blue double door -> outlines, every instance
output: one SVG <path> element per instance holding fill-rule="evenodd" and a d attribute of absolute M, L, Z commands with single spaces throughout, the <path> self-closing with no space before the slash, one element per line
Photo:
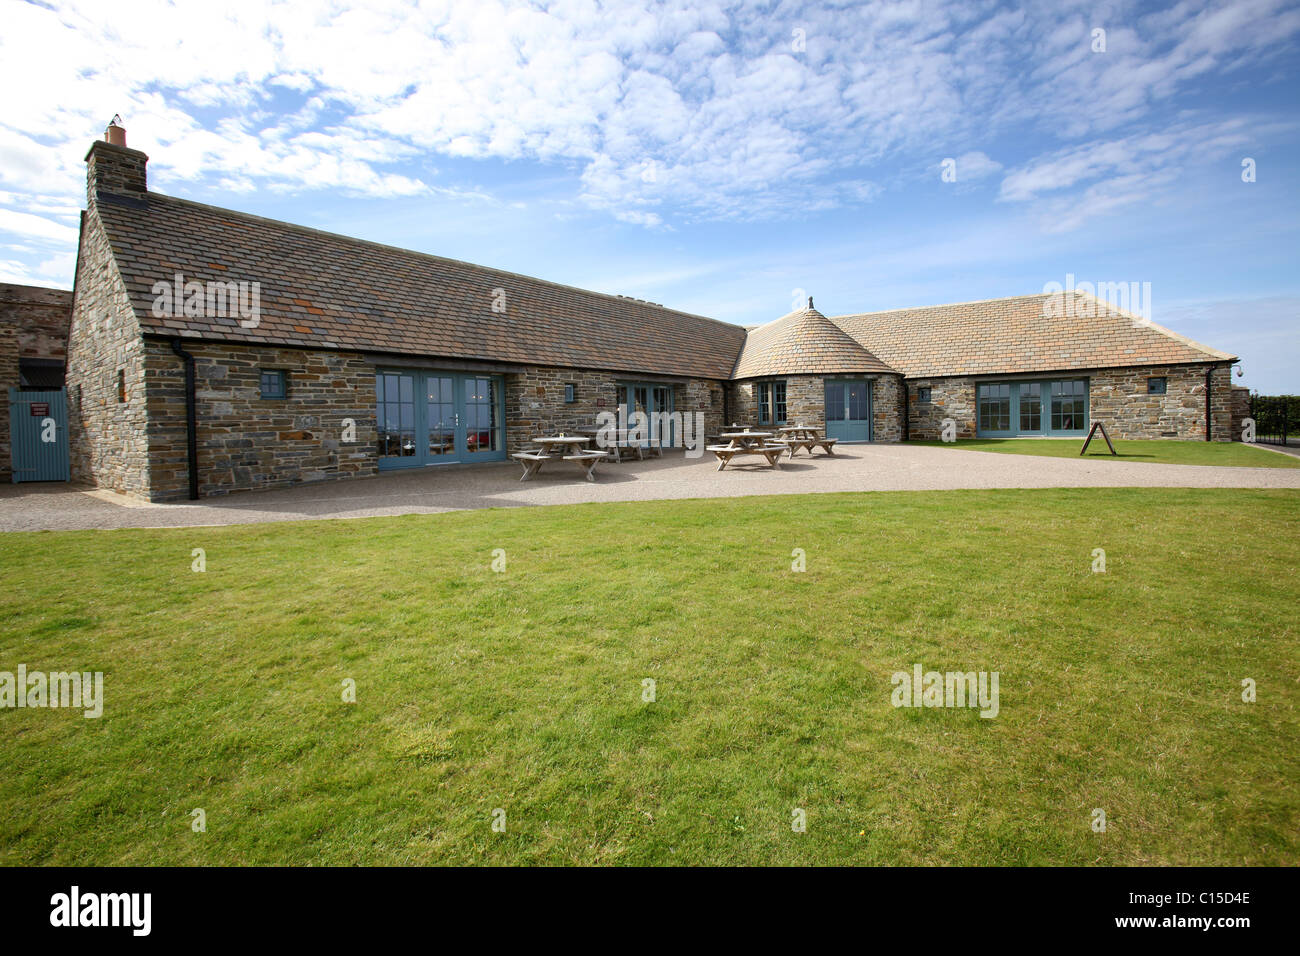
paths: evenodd
<path fill-rule="evenodd" d="M 866 442 L 872 440 L 872 393 L 870 380 L 828 380 L 824 383 L 826 435 L 844 442 Z"/>
<path fill-rule="evenodd" d="M 376 413 L 379 469 L 383 470 L 455 462 L 503 460 L 506 456 L 504 425 L 504 388 L 501 376 L 462 374 L 439 371 L 380 370 L 376 376 Z"/>

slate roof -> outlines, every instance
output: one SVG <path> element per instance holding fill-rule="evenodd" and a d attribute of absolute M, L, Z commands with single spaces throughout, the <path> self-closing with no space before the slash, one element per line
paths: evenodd
<path fill-rule="evenodd" d="M 785 374 L 820 375 L 846 373 L 890 373 L 894 371 L 819 311 L 808 307 L 791 313 L 772 322 L 750 329 L 733 375 L 736 379 Z"/>
<path fill-rule="evenodd" d="M 900 373 L 912 378 L 1230 361 L 1236 358 L 1082 295 L 1075 296 L 1073 315 L 1047 315 L 1045 294 L 833 317 L 807 308 L 751 329 L 625 297 L 588 291 L 455 260 L 404 250 L 148 192 L 137 197 L 98 191 L 96 208 L 144 331 L 245 343 L 339 349 L 531 365 L 546 365 L 720 380 L 791 374 Z M 257 329 L 241 328 L 238 318 L 153 316 L 153 285 L 180 272 L 187 280 L 260 282 L 261 319 Z M 497 289 L 505 290 L 505 313 L 491 311 Z"/>
<path fill-rule="evenodd" d="M 865 347 L 910 378 L 956 375 L 1018 373 L 1131 366 L 1234 361 L 1237 357 L 1196 342 L 1128 312 L 1116 309 L 1082 292 L 1071 300 L 1044 294 L 834 317 L 832 321 Z"/>
<path fill-rule="evenodd" d="M 721 379 L 729 378 L 746 336 L 742 327 L 633 299 L 587 291 L 520 275 L 305 228 L 154 193 L 137 198 L 99 192 L 96 207 L 144 331 L 259 344 L 305 346 Z M 259 281 L 261 315 L 259 327 L 245 330 L 234 318 L 154 317 L 152 287 L 179 272 L 189 281 Z M 495 289 L 505 290 L 505 313 L 491 311 Z"/>

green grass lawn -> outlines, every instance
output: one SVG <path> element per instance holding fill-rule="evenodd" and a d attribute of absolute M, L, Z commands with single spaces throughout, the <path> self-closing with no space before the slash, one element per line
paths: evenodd
<path fill-rule="evenodd" d="M 1293 491 L 1076 489 L 850 494 L 566 506 L 361 520 L 210 528 L 0 535 L 0 670 L 103 670 L 106 703 L 98 721 L 67 710 L 0 710 L 0 864 L 692 863 L 723 864 L 1300 864 L 1299 493 Z M 890 675 L 919 663 L 927 669 L 1000 672 L 1000 715 L 990 720 L 969 709 L 894 709 Z M 1258 702 L 1242 703 L 1242 678 L 1258 681 Z M 1092 832 L 1092 810 L 1105 809 L 1108 831 Z M 207 832 L 191 831 L 192 809 L 205 810 Z M 206 550 L 206 572 L 191 571 L 193 548 Z M 491 571 L 493 548 L 506 549 L 506 571 Z M 793 809 L 806 811 L 807 833 L 792 832 Z M 1092 573 L 1094 548 L 1106 550 L 1106 573 Z M 792 572 L 793 549 L 806 551 L 806 572 Z M 492 831 L 494 809 L 506 810 L 506 832 Z M 356 681 L 356 704 L 341 701 L 347 678 Z M 644 679 L 656 681 L 656 701 L 642 702 Z"/>
<path fill-rule="evenodd" d="M 1100 457 L 1105 459 L 1173 464 L 1213 465 L 1243 467 L 1300 468 L 1300 458 L 1241 443 L 1165 440 L 1113 440 L 1118 457 L 1112 456 L 1103 439 L 1098 434 L 1089 446 L 1086 458 Z M 978 451 L 1073 458 L 1078 458 L 1084 439 L 960 439 L 955 442 L 929 441 L 912 441 L 908 443 Z"/>

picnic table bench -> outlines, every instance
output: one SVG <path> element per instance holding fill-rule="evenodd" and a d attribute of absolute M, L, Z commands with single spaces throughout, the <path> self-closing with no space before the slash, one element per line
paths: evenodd
<path fill-rule="evenodd" d="M 630 429 L 615 429 L 611 431 L 615 439 L 604 447 L 612 462 L 619 463 L 630 459 L 643 460 L 648 456 L 662 457 L 661 441 L 654 439 L 645 439 L 629 440 Z M 581 434 L 588 435 L 597 440 L 601 437 L 602 429 L 595 427 L 584 427 L 577 430 Z M 611 430 L 605 430 L 604 434 L 608 436 Z"/>
<path fill-rule="evenodd" d="M 582 468 L 587 481 L 595 482 L 595 466 L 609 457 L 608 452 L 591 450 L 581 447 L 592 439 L 582 436 L 560 436 L 533 439 L 536 447 L 513 453 L 511 457 L 520 462 L 524 471 L 519 481 L 527 481 L 540 471 L 545 462 L 558 458 L 576 463 Z"/>
<path fill-rule="evenodd" d="M 779 468 L 779 456 L 788 450 L 788 443 L 774 440 L 771 432 L 751 432 L 747 430 L 742 432 L 724 433 L 719 437 L 729 440 L 727 445 L 718 444 L 706 446 L 707 450 L 715 454 L 719 461 L 718 470 L 723 470 L 734 458 L 742 456 L 757 456 L 765 458 L 770 467 Z"/>
<path fill-rule="evenodd" d="M 829 456 L 834 454 L 834 446 L 839 439 L 822 437 L 818 429 L 808 426 L 798 425 L 779 428 L 790 448 L 791 458 L 799 448 L 803 448 L 811 455 L 814 448 L 821 447 Z"/>

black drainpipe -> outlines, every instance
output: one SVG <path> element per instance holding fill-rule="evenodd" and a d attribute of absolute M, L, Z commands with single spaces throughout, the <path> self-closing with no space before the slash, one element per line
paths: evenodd
<path fill-rule="evenodd" d="M 1206 379 L 1206 402 L 1205 406 L 1206 416 L 1205 440 L 1208 442 L 1212 441 L 1212 421 L 1211 400 L 1212 376 L 1214 369 L 1214 365 L 1207 366 Z"/>
<path fill-rule="evenodd" d="M 903 416 L 903 423 L 902 440 L 905 441 L 909 440 L 910 434 L 910 406 L 909 388 L 905 378 L 900 376 L 899 380 L 902 388 Z"/>
<path fill-rule="evenodd" d="M 180 338 L 171 338 L 171 350 L 183 360 L 185 372 L 185 388 L 189 500 L 199 500 L 197 438 L 195 362 L 193 355 L 182 349 Z"/>

